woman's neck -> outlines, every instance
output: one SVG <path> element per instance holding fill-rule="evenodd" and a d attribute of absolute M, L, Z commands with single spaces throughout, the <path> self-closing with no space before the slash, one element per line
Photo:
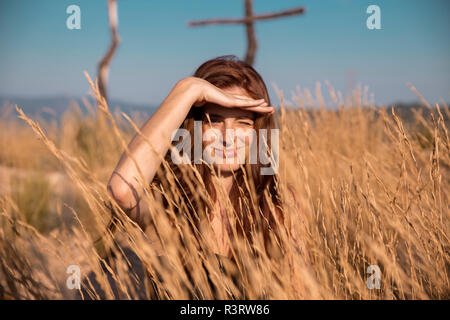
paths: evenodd
<path fill-rule="evenodd" d="M 216 176 L 214 176 L 215 184 L 216 182 L 223 186 L 227 194 L 229 194 L 230 191 L 233 183 L 233 174 L 230 172 L 223 173 L 219 171 L 218 175 Z"/>
<path fill-rule="evenodd" d="M 214 251 L 217 255 L 230 258 L 231 254 L 226 234 L 230 235 L 230 227 L 227 215 L 224 209 L 223 204 L 220 200 L 222 191 L 219 191 L 219 195 L 215 204 L 216 208 L 213 212 L 214 212 L 211 223 L 212 223 L 213 233 L 216 242 L 216 246 Z M 227 196 L 229 195 L 233 182 L 233 174 L 230 172 L 223 173 L 219 172 L 217 175 L 213 175 L 213 182 L 217 192 L 221 187 Z"/>

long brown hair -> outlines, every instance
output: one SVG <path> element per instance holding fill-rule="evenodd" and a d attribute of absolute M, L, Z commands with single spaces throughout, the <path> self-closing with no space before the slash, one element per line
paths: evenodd
<path fill-rule="evenodd" d="M 280 195 L 278 191 L 278 175 L 260 175 L 260 169 L 265 166 L 259 162 L 255 164 L 246 164 L 239 169 L 235 171 L 234 181 L 229 194 L 229 198 L 238 222 L 235 224 L 237 233 L 244 236 L 252 243 L 254 232 L 263 232 L 266 249 L 269 242 L 269 232 L 274 231 L 277 236 L 277 220 L 283 225 Z M 222 89 L 236 86 L 244 89 L 254 100 L 263 98 L 270 104 L 270 98 L 265 84 L 261 76 L 252 66 L 232 55 L 227 55 L 208 60 L 198 67 L 193 76 L 201 78 Z M 179 185 L 182 191 L 174 198 L 179 198 L 179 204 L 183 207 L 182 211 L 187 211 L 193 227 L 197 227 L 202 214 L 206 212 L 207 207 L 212 212 L 211 206 L 217 201 L 217 194 L 213 184 L 211 168 L 204 164 L 194 164 L 195 168 L 199 174 L 186 174 L 186 165 L 181 164 L 175 165 L 170 159 L 170 150 L 165 159 L 170 165 L 170 169 L 178 179 Z M 267 129 L 267 147 L 270 154 L 271 138 L 271 129 L 275 129 L 276 125 L 272 115 L 255 114 L 254 128 L 257 132 L 261 129 Z M 194 121 L 204 120 L 204 107 L 192 107 L 180 128 L 188 130 L 191 136 L 194 137 Z M 204 195 L 196 194 L 192 187 L 199 184 L 204 186 L 212 200 L 208 202 Z M 153 182 L 154 184 L 161 183 L 168 177 L 167 171 L 159 170 Z M 272 211 L 267 201 L 271 201 L 276 209 Z M 257 134 L 257 147 L 262 142 Z M 269 199 L 265 199 L 264 192 L 268 192 Z M 170 184 L 165 184 L 165 190 L 170 189 Z M 193 206 L 184 206 L 185 203 L 191 203 Z M 193 139 L 191 139 L 191 150 L 193 150 Z M 191 153 L 191 163 L 193 163 L 193 157 Z M 274 217 L 275 210 L 278 219 Z M 166 200 L 166 204 L 170 203 Z"/>

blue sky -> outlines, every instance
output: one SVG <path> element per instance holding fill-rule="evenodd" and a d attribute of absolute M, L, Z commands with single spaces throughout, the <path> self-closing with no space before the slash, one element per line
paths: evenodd
<path fill-rule="evenodd" d="M 306 0 L 302 1 L 286 0 L 271 1 L 254 0 L 254 13 L 263 13 L 303 6 L 308 10 L 304 15 L 256 23 L 256 29 L 259 45 L 255 66 L 267 83 L 274 104 L 279 103 L 273 87 L 273 82 L 289 96 L 297 85 L 314 91 L 316 81 L 320 81 L 324 88 L 326 80 L 344 93 L 352 77 L 355 84 L 368 85 L 377 103 L 389 104 L 398 101 L 412 101 L 416 99 L 405 83 L 410 82 L 432 103 L 441 100 L 450 101 L 450 0 L 422 0 Z M 241 26 L 188 27 L 187 22 L 191 20 L 225 17 L 239 17 L 243 15 L 243 0 L 214 1 L 210 0 L 119 0 L 119 32 L 122 41 L 111 66 L 109 88 L 110 98 L 151 105 L 159 105 L 175 83 L 181 78 L 191 75 L 200 64 L 210 58 L 226 54 L 234 54 L 244 58 L 246 47 L 245 28 Z M 31 97 L 60 95 L 79 96 L 86 95 L 89 89 L 83 70 L 95 77 L 97 63 L 108 47 L 110 39 L 105 0 L 0 0 L 0 94 Z M 381 30 L 368 30 L 366 26 L 366 7 L 376 3 L 381 9 Z M 81 30 L 66 29 L 67 8 L 71 3 L 81 7 Z"/>

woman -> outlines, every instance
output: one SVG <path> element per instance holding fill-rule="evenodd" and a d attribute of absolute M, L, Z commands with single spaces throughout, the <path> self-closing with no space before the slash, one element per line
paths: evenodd
<path fill-rule="evenodd" d="M 264 245 L 268 254 L 276 254 L 273 248 L 283 249 L 281 245 L 276 245 L 280 227 L 284 227 L 281 198 L 278 190 L 276 169 L 272 174 L 261 174 L 261 169 L 278 167 L 276 156 L 271 148 L 273 144 L 271 131 L 276 129 L 273 117 L 275 110 L 271 105 L 267 89 L 262 78 L 253 67 L 233 56 L 222 56 L 203 63 L 192 76 L 178 81 L 158 109 L 141 128 L 142 135 L 136 134 L 128 146 L 130 154 L 124 153 L 111 176 L 107 186 L 111 195 L 128 216 L 145 229 L 152 221 L 146 200 L 142 197 L 143 189 L 138 181 L 138 177 L 144 177 L 145 182 L 154 186 L 164 184 L 164 176 L 169 172 L 173 172 L 180 182 L 179 187 L 184 198 L 183 209 L 178 214 L 186 214 L 192 222 L 192 231 L 200 230 L 201 236 L 207 239 L 217 256 L 233 258 L 231 242 L 235 234 L 253 243 L 253 235 L 258 232 L 263 233 Z M 201 120 L 201 132 L 205 132 L 202 138 L 202 155 L 206 155 L 204 161 L 196 162 L 194 152 L 183 156 L 192 163 L 199 175 L 191 175 L 194 185 L 204 185 L 209 197 L 196 196 L 184 170 L 188 165 L 182 163 L 174 164 L 173 152 L 168 152 L 172 136 L 177 129 L 182 128 L 192 137 L 196 137 L 195 126 Z M 266 152 L 270 161 L 249 163 L 250 147 L 255 144 Z M 164 173 L 160 167 L 164 157 L 170 165 Z M 244 161 L 238 156 L 242 155 L 238 140 L 245 144 Z M 195 149 L 194 143 L 199 140 L 190 139 L 191 150 Z M 209 153 L 204 151 L 211 145 L 216 146 Z M 267 136 L 260 135 L 261 129 L 267 130 Z M 232 135 L 226 133 L 230 129 L 239 134 Z M 234 214 L 226 213 L 230 206 Z M 189 200 L 193 206 L 185 205 Z M 234 217 L 236 221 L 230 221 L 230 217 Z M 164 190 L 171 189 L 167 185 Z M 205 222 L 210 227 L 204 227 Z"/>

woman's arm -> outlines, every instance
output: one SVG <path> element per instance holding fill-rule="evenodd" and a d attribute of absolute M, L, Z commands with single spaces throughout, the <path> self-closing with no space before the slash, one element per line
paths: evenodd
<path fill-rule="evenodd" d="M 227 107 L 240 107 L 252 111 L 266 113 L 274 111 L 263 99 L 257 100 L 227 93 L 205 80 L 195 77 L 188 77 L 178 81 L 160 106 L 155 112 L 145 123 L 140 130 L 145 137 L 150 141 L 151 147 L 140 134 L 136 134 L 128 146 L 130 154 L 136 161 L 141 171 L 147 185 L 152 181 L 161 163 L 162 159 L 168 151 L 171 140 L 172 133 L 180 127 L 192 106 L 201 106 L 208 102 L 215 103 Z M 138 181 L 139 172 L 133 160 L 124 152 L 110 178 L 107 187 L 109 192 L 123 210 L 135 221 L 142 226 L 144 219 L 143 213 L 148 215 L 148 211 L 144 211 L 147 206 L 140 201 L 143 190 Z"/>

